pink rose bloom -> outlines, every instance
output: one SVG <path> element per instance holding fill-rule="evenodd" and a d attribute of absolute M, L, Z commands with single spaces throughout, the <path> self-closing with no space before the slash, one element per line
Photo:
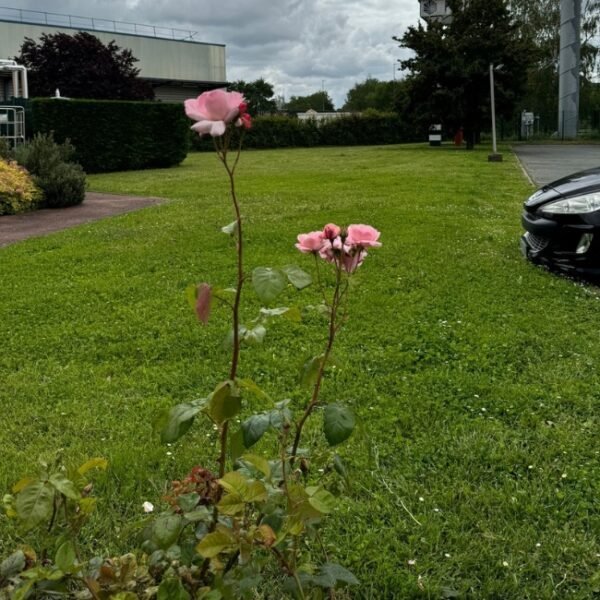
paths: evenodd
<path fill-rule="evenodd" d="M 367 251 L 360 250 L 356 252 L 350 251 L 344 252 L 342 259 L 342 267 L 347 273 L 351 274 L 355 272 L 357 268 L 361 266 L 364 261 L 364 259 L 367 255 Z"/>
<path fill-rule="evenodd" d="M 247 108 L 243 95 L 238 92 L 228 92 L 222 89 L 218 89 L 202 93 L 197 99 L 189 99 L 185 101 L 185 111 L 187 116 L 197 122 L 191 128 L 201 135 L 206 134 L 216 137 L 223 135 L 226 129 L 226 125 L 236 120 Z"/>
<path fill-rule="evenodd" d="M 348 231 L 345 243 L 351 246 L 357 246 L 362 248 L 375 247 L 380 247 L 381 243 L 377 241 L 380 236 L 380 232 L 371 226 L 362 224 L 357 224 L 348 226 Z"/>
<path fill-rule="evenodd" d="M 336 237 L 340 235 L 341 231 L 340 227 L 334 224 L 330 223 L 325 226 L 323 230 L 323 234 L 326 239 L 331 240 L 335 239 Z"/>
<path fill-rule="evenodd" d="M 320 251 L 323 246 L 324 239 L 322 231 L 316 231 L 305 234 L 300 234 L 297 236 L 298 242 L 295 246 L 299 250 L 304 253 L 316 253 Z"/>

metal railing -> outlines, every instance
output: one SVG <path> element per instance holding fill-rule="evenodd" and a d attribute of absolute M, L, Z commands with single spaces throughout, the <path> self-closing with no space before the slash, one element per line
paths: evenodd
<path fill-rule="evenodd" d="M 99 31 L 104 32 L 146 36 L 166 39 L 195 41 L 194 37 L 199 33 L 194 31 L 112 20 L 63 14 L 0 6 L 0 21 L 7 21 L 23 23 Z"/>
<path fill-rule="evenodd" d="M 0 106 L 0 138 L 6 139 L 11 147 L 15 147 L 25 142 L 25 111 L 23 107 L 19 106 Z"/>

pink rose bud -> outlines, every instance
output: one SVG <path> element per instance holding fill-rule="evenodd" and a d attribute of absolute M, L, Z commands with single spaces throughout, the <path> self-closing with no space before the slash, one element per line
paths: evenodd
<path fill-rule="evenodd" d="M 334 224 L 330 223 L 325 226 L 323 232 L 324 237 L 329 240 L 333 240 L 335 238 L 340 235 L 341 231 L 340 227 Z"/>
<path fill-rule="evenodd" d="M 241 115 L 241 125 L 246 129 L 250 129 L 252 126 L 252 121 L 251 116 L 247 113 L 245 113 Z"/>
<path fill-rule="evenodd" d="M 298 243 L 295 245 L 298 250 L 304 253 L 316 253 L 320 251 L 323 246 L 324 237 L 322 231 L 316 231 L 305 234 L 299 234 L 297 237 Z"/>
<path fill-rule="evenodd" d="M 247 113 L 248 104 L 246 102 L 242 102 L 239 106 L 239 115 L 240 117 Z"/>
<path fill-rule="evenodd" d="M 205 325 L 207 324 L 211 311 L 212 293 L 212 287 L 206 283 L 203 283 L 198 286 L 197 290 L 196 313 L 199 320 Z"/>
<path fill-rule="evenodd" d="M 356 246 L 361 248 L 376 247 L 380 247 L 381 244 L 378 240 L 380 236 L 380 232 L 371 226 L 362 224 L 349 225 L 345 243 L 350 246 Z"/>

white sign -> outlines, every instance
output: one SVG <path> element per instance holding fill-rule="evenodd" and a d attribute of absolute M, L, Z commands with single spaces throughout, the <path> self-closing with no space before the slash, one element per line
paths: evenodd
<path fill-rule="evenodd" d="M 530 112 L 524 112 L 526 111 L 522 112 L 522 124 L 527 125 L 533 125 L 534 123 L 534 113 Z"/>
<path fill-rule="evenodd" d="M 434 21 L 441 21 L 445 23 L 449 23 L 451 19 L 451 12 L 446 0 L 420 0 L 420 16 L 424 19 Z"/>

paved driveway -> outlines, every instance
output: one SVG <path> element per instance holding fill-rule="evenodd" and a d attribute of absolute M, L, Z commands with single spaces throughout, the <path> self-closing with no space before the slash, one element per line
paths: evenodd
<path fill-rule="evenodd" d="M 0 247 L 8 245 L 32 237 L 40 236 L 88 222 L 132 211 L 166 201 L 160 198 L 124 196 L 91 192 L 87 192 L 85 200 L 82 204 L 66 208 L 50 209 L 45 209 L 14 215 L 6 215 L 0 216 Z"/>
<path fill-rule="evenodd" d="M 544 185 L 569 174 L 586 169 L 600 166 L 600 144 L 591 145 L 551 144 L 549 145 L 516 145 L 513 149 L 533 181 L 540 186 Z"/>

